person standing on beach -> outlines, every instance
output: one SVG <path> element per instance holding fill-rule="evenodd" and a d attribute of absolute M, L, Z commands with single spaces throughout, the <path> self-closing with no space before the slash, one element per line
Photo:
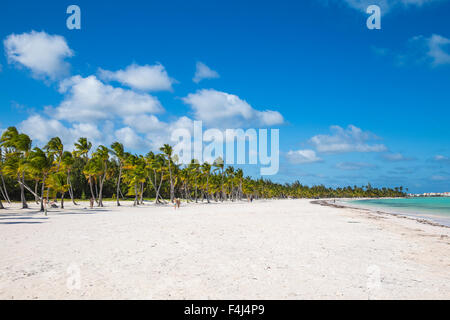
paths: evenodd
<path fill-rule="evenodd" d="M 177 207 L 179 210 L 181 201 L 179 198 L 176 198 L 174 202 L 174 207 L 176 211 Z"/>

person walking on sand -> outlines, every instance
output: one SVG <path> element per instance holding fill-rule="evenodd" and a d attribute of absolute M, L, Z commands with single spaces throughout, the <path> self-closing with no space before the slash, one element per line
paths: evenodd
<path fill-rule="evenodd" d="M 175 210 L 180 208 L 180 206 L 181 200 L 178 198 L 176 198 L 174 204 L 174 208 Z"/>

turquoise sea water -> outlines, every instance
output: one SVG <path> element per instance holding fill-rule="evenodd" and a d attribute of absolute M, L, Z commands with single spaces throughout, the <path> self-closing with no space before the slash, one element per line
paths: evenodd
<path fill-rule="evenodd" d="M 388 199 L 351 200 L 349 203 L 362 207 L 373 208 L 378 208 L 382 210 L 394 213 L 404 214 L 432 220 L 445 225 L 450 226 L 450 197 L 421 197 L 419 198 L 410 198 Z"/>

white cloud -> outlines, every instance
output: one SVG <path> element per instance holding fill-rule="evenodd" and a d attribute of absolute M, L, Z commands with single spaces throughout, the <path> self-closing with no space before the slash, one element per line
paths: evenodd
<path fill-rule="evenodd" d="M 18 125 L 18 128 L 25 133 L 29 135 L 32 140 L 43 146 L 53 137 L 57 136 L 61 138 L 62 142 L 66 145 L 66 149 L 70 149 L 75 141 L 80 137 L 85 137 L 97 144 L 105 136 L 100 131 L 96 125 L 89 123 L 75 123 L 72 127 L 68 128 L 61 122 L 55 119 L 44 118 L 40 115 L 32 115 Z"/>
<path fill-rule="evenodd" d="M 215 71 L 209 68 L 208 66 L 201 62 L 197 62 L 195 75 L 193 79 L 194 82 L 197 83 L 204 79 L 208 79 L 219 78 L 219 74 Z"/>
<path fill-rule="evenodd" d="M 280 124 L 284 121 L 282 116 L 279 112 L 270 110 L 260 111 L 254 109 L 245 101 L 240 99 L 238 96 L 210 89 L 203 89 L 189 95 L 182 100 L 191 107 L 194 113 L 196 119 L 201 120 L 207 125 L 223 128 L 249 127 L 253 125 L 257 125 L 270 126 Z"/>
<path fill-rule="evenodd" d="M 431 178 L 431 180 L 436 181 L 445 181 L 450 180 L 450 177 L 441 175 L 433 175 Z"/>
<path fill-rule="evenodd" d="M 101 119 L 111 119 L 117 116 L 123 117 L 143 114 L 144 113 L 154 113 L 161 112 L 163 109 L 158 99 L 150 95 L 120 88 L 116 88 L 105 84 L 100 81 L 94 76 L 90 76 L 86 78 L 79 76 L 74 76 L 65 80 L 60 83 L 60 92 L 66 94 L 63 101 L 56 109 L 48 111 L 55 119 L 63 119 L 69 121 L 91 122 Z"/>
<path fill-rule="evenodd" d="M 13 34 L 9 35 L 4 41 L 4 46 L 9 63 L 14 63 L 29 68 L 35 77 L 46 76 L 53 80 L 67 74 L 70 66 L 64 59 L 74 55 L 73 51 L 68 46 L 64 37 L 57 35 L 50 35 L 44 32 L 31 31 L 30 33 L 25 33 L 17 35 Z"/>
<path fill-rule="evenodd" d="M 448 157 L 441 155 L 437 155 L 433 158 L 437 161 L 446 161 L 450 160 Z"/>
<path fill-rule="evenodd" d="M 427 64 L 433 67 L 436 67 L 450 64 L 450 39 L 440 35 L 434 34 L 429 37 L 426 37 L 421 35 L 410 38 L 407 42 L 406 49 L 400 52 L 395 52 L 388 49 L 384 49 L 373 47 L 374 52 L 379 55 L 387 56 L 394 59 L 396 65 L 401 66 L 419 64 Z"/>
<path fill-rule="evenodd" d="M 413 160 L 413 158 L 405 157 L 403 154 L 399 153 L 386 153 L 382 155 L 382 158 L 388 161 L 394 162 L 405 161 Z"/>
<path fill-rule="evenodd" d="M 317 162 L 322 161 L 322 159 L 317 156 L 315 151 L 313 150 L 295 150 L 297 151 L 290 150 L 286 155 L 286 156 L 289 161 L 290 162 L 294 164 L 303 164 Z"/>
<path fill-rule="evenodd" d="M 376 166 L 372 164 L 361 162 L 341 162 L 337 164 L 336 167 L 343 170 L 348 170 L 352 171 L 359 170 L 367 168 L 376 168 Z"/>
<path fill-rule="evenodd" d="M 124 70 L 119 70 L 114 72 L 106 70 L 99 69 L 99 77 L 105 81 L 116 81 L 131 88 L 144 91 L 172 91 L 172 84 L 176 81 L 170 78 L 163 65 L 159 64 L 153 65 L 148 65 L 140 66 L 133 63 Z"/>
<path fill-rule="evenodd" d="M 449 157 L 442 155 L 436 155 L 433 159 L 437 162 L 441 163 L 442 164 L 450 164 L 450 157 Z"/>
<path fill-rule="evenodd" d="M 444 37 L 436 34 L 434 34 L 428 38 L 421 36 L 414 37 L 411 41 L 418 42 L 422 44 L 424 49 L 423 55 L 428 58 L 432 66 L 436 67 L 437 66 L 446 64 L 450 64 L 450 39 Z"/>
<path fill-rule="evenodd" d="M 368 6 L 373 5 L 378 5 L 381 9 L 382 13 L 388 13 L 391 9 L 396 8 L 406 8 L 414 6 L 419 7 L 425 4 L 442 1 L 443 0 L 343 0 L 349 7 L 365 12 Z M 337 0 L 330 0 L 335 1 Z M 325 1 L 328 2 L 330 1 Z"/>
<path fill-rule="evenodd" d="M 124 117 L 123 122 L 130 127 L 135 129 L 141 133 L 146 133 L 158 130 L 165 129 L 167 125 L 159 120 L 156 116 L 143 114 L 144 115 L 136 115 L 128 116 Z"/>
<path fill-rule="evenodd" d="M 330 129 L 332 133 L 331 135 L 316 135 L 310 139 L 310 143 L 315 146 L 317 152 L 330 153 L 359 152 L 380 152 L 388 150 L 383 144 L 369 144 L 369 141 L 379 139 L 375 135 L 369 132 L 365 132 L 353 125 L 350 125 L 345 129 L 339 126 L 331 126 Z"/>
<path fill-rule="evenodd" d="M 168 143 L 172 143 L 171 136 L 174 131 L 178 129 L 185 129 L 191 133 L 192 136 L 193 130 L 193 120 L 185 116 L 183 116 L 171 122 L 160 122 L 160 128 L 158 129 L 154 128 L 148 131 L 146 135 L 146 139 L 148 140 L 150 144 L 152 149 L 155 150 L 159 149 L 163 144 Z"/>
<path fill-rule="evenodd" d="M 146 149 L 149 145 L 149 143 L 141 137 L 135 133 L 135 131 L 129 127 L 125 127 L 115 131 L 115 136 L 117 141 L 123 143 L 124 147 L 127 148 L 134 150 L 141 150 Z"/>

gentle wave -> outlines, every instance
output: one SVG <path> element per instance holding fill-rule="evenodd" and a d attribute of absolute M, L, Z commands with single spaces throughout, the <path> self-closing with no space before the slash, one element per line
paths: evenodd
<path fill-rule="evenodd" d="M 450 227 L 450 197 L 418 197 L 416 198 L 404 198 L 382 199 L 351 200 L 347 202 L 362 207 L 373 208 L 378 208 L 385 211 L 413 216 L 420 218 L 425 218 L 445 225 Z"/>

